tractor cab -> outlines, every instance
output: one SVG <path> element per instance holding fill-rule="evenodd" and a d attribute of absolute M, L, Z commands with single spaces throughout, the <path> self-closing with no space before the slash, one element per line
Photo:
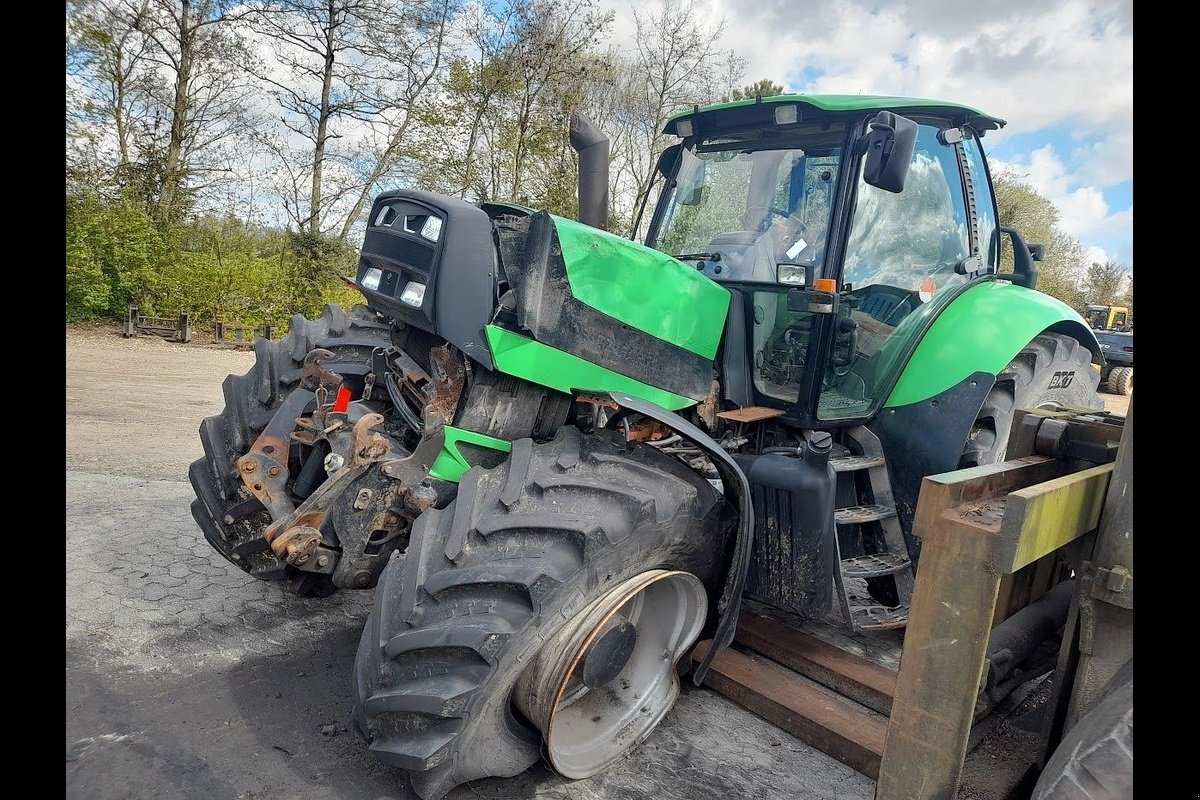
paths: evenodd
<path fill-rule="evenodd" d="M 1000 247 L 996 208 L 980 138 L 1005 123 L 965 106 L 891 97 L 782 95 L 697 109 L 672 117 L 664 131 L 682 138 L 658 162 L 665 183 L 645 243 L 686 262 L 733 292 L 722 365 L 725 398 L 739 405 L 783 408 L 791 421 L 807 427 L 862 421 L 875 415 L 888 396 L 928 322 L 962 290 L 971 278 L 998 271 Z"/>
<path fill-rule="evenodd" d="M 1119 331 L 1123 332 L 1132 329 L 1132 321 L 1128 308 L 1124 307 L 1089 304 L 1085 310 L 1084 317 L 1089 325 L 1093 330 L 1106 331 Z"/>

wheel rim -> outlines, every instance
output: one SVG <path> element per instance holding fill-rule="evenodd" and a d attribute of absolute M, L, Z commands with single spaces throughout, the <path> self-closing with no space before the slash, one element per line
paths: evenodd
<path fill-rule="evenodd" d="M 645 739 L 671 708 L 680 691 L 675 665 L 694 642 L 705 622 L 708 601 L 702 582 L 694 575 L 683 571 L 651 570 L 629 579 L 594 601 L 571 620 L 541 648 L 533 663 L 520 674 L 514 692 L 514 704 L 543 732 L 548 760 L 559 773 L 572 779 L 596 774 Z"/>

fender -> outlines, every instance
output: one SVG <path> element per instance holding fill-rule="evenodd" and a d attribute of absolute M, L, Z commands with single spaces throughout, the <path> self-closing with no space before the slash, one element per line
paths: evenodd
<path fill-rule="evenodd" d="M 1102 351 L 1094 334 L 1080 315 L 1063 302 L 1035 290 L 997 280 L 990 276 L 963 291 L 949 303 L 925 330 L 885 403 L 884 408 L 895 408 L 927 400 L 948 391 L 975 373 L 982 372 L 995 376 L 1036 336 L 1045 332 L 1060 333 L 1076 339 L 1092 351 L 1094 363 L 1102 363 Z"/>
<path fill-rule="evenodd" d="M 914 567 L 918 562 L 921 542 L 910 534 L 922 477 L 957 469 L 962 446 L 996 377 L 1031 340 L 1043 333 L 1058 333 L 1075 339 L 1092 351 L 1094 363 L 1102 363 L 1101 349 L 1095 336 L 1081 317 L 1066 304 L 1040 292 L 989 277 L 966 286 L 928 323 L 881 411 L 867 426 L 879 437 L 887 453 L 905 453 L 904 459 L 889 459 L 889 470 L 898 514 Z"/>
<path fill-rule="evenodd" d="M 739 514 L 736 536 L 730 567 L 718 605 L 718 622 L 712 645 L 693 673 L 693 684 L 700 686 L 716 655 L 730 645 L 735 635 L 742 593 L 751 557 L 754 525 L 754 515 L 748 480 L 739 466 L 719 444 L 697 427 L 675 413 L 646 400 L 618 392 L 609 392 L 608 396 L 619 405 L 661 422 L 703 450 L 712 460 L 722 479 L 726 498 L 734 501 Z"/>

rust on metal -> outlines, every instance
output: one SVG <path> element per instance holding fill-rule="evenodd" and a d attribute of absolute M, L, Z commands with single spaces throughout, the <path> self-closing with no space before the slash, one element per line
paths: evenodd
<path fill-rule="evenodd" d="M 324 363 L 336 359 L 336 354 L 326 349 L 318 348 L 308 353 L 304 358 L 301 384 L 305 389 L 313 390 L 340 386 L 343 380 L 342 376 L 325 369 Z"/>
<path fill-rule="evenodd" d="M 449 343 L 440 347 L 430 348 L 430 367 L 433 373 L 433 380 L 427 384 L 426 392 L 428 397 L 426 408 L 426 416 L 431 412 L 437 413 L 445 421 L 452 421 L 455 417 L 465 384 L 466 370 L 463 361 Z"/>
<path fill-rule="evenodd" d="M 602 398 L 585 394 L 580 394 L 575 397 L 575 402 L 586 403 L 599 408 L 604 408 L 615 411 L 619 410 L 620 406 L 609 398 Z"/>
<path fill-rule="evenodd" d="M 350 466 L 356 466 L 381 460 L 388 450 L 388 440 L 378 433 L 373 433 L 371 429 L 384 422 L 383 416 L 377 413 L 369 413 L 364 415 L 354 424 L 352 431 L 352 446 Z"/>
<path fill-rule="evenodd" d="M 657 441 L 668 437 L 673 433 L 670 429 L 659 421 L 648 418 L 644 418 L 630 425 L 627 430 L 627 439 L 634 442 Z"/>
<path fill-rule="evenodd" d="M 720 385 L 719 381 L 713 380 L 711 389 L 709 394 L 702 402 L 697 405 L 697 412 L 700 418 L 710 431 L 715 429 L 718 417 Z"/>
<path fill-rule="evenodd" d="M 719 412 L 716 416 L 725 420 L 742 423 L 749 423 L 783 416 L 786 412 L 782 409 L 754 406 L 750 406 L 734 410 Z"/>
<path fill-rule="evenodd" d="M 287 475 L 286 464 L 288 453 L 288 446 L 283 440 L 264 432 L 255 442 L 250 451 L 236 461 L 238 470 L 244 484 L 253 497 L 259 500 L 275 520 L 289 516 L 295 508 L 288 495 L 286 488 Z"/>
<path fill-rule="evenodd" d="M 274 538 L 271 544 L 272 549 L 276 556 L 291 565 L 298 566 L 307 563 L 322 541 L 320 531 L 311 527 L 296 525 Z"/>

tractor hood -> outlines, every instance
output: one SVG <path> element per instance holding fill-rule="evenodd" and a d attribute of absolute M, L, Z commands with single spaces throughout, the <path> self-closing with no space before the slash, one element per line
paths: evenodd
<path fill-rule="evenodd" d="M 513 318 L 507 327 L 510 331 L 571 355 L 603 370 L 693 401 L 702 400 L 712 392 L 713 367 L 730 302 L 729 291 L 667 254 L 577 222 L 543 212 L 498 224 L 501 264 L 513 292 Z M 595 384 L 595 373 L 586 375 L 524 376 L 546 385 L 569 386 L 571 390 L 605 390 L 619 387 Z M 509 372 L 498 358 L 497 366 Z"/>

